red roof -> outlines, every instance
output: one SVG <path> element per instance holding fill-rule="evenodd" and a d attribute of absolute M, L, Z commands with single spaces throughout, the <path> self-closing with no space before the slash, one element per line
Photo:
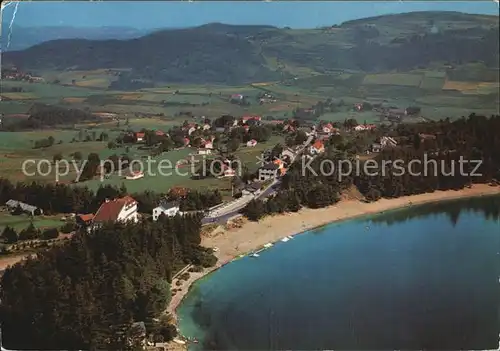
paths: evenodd
<path fill-rule="evenodd" d="M 94 215 L 92 214 L 82 214 L 78 215 L 78 217 L 81 221 L 86 222 L 87 222 L 91 221 L 94 217 Z"/>
<path fill-rule="evenodd" d="M 322 141 L 321 140 L 317 140 L 313 145 L 314 148 L 318 150 L 322 149 L 323 147 L 324 149 L 324 145 Z"/>
<path fill-rule="evenodd" d="M 163 136 L 166 134 L 162 131 L 155 131 L 155 134 L 158 136 Z"/>
<path fill-rule="evenodd" d="M 125 196 L 125 197 L 112 200 L 113 201 L 107 201 L 102 204 L 95 215 L 93 221 L 96 222 L 101 222 L 116 221 L 120 213 L 125 206 L 133 204 L 137 202 L 130 196 Z"/>
<path fill-rule="evenodd" d="M 145 133 L 143 132 L 136 132 L 135 134 L 136 138 L 143 138 L 145 137 Z"/>
<path fill-rule="evenodd" d="M 169 190 L 169 194 L 172 195 L 180 197 L 183 197 L 187 195 L 189 191 L 189 189 L 182 187 L 173 187 Z"/>

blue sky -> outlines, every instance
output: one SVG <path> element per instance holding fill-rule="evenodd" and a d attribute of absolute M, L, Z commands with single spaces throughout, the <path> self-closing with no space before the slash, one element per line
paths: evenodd
<path fill-rule="evenodd" d="M 245 2 L 241 1 L 221 2 L 158 2 L 136 1 L 125 2 L 105 1 L 76 1 L 53 2 L 31 1 L 29 2 L 20 2 L 14 24 L 22 26 L 67 26 L 88 27 L 111 26 L 126 26 L 144 29 L 167 27 L 189 27 L 214 22 L 220 22 L 230 24 L 267 24 L 281 27 L 288 26 L 295 28 L 309 28 L 318 26 L 338 24 L 347 20 L 386 14 L 416 11 L 457 11 L 471 13 L 498 15 L 498 5 L 491 1 L 429 1 L 411 2 L 395 1 L 385 2 L 363 1 L 339 2 L 263 2 L 259 1 Z M 9 5 L 2 14 L 3 25 L 10 22 L 14 11 L 14 5 Z"/>

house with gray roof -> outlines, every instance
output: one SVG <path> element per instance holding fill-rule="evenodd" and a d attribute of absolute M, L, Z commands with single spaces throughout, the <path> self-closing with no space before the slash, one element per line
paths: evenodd
<path fill-rule="evenodd" d="M 29 214 L 33 216 L 43 214 L 43 210 L 38 207 L 31 205 L 25 203 L 17 200 L 11 199 L 10 199 L 5 204 L 10 211 L 14 211 L 18 209 L 19 208 L 24 212 Z"/>

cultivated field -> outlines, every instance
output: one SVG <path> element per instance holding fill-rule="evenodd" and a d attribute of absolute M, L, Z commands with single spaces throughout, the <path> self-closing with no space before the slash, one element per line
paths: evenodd
<path fill-rule="evenodd" d="M 420 89 L 438 91 L 442 89 L 445 83 L 445 77 L 424 76 L 420 84 Z"/>
<path fill-rule="evenodd" d="M 422 76 L 417 74 L 403 74 L 396 73 L 392 74 L 370 74 L 365 76 L 363 83 L 365 85 L 386 85 L 403 86 L 418 87 L 422 80 Z"/>

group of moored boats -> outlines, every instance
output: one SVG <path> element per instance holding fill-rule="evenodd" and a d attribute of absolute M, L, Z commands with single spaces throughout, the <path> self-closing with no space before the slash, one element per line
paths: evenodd
<path fill-rule="evenodd" d="M 259 257 L 261 252 L 273 246 L 273 243 L 267 243 L 260 249 L 250 254 L 249 256 L 255 258 Z M 282 242 L 286 242 L 292 239 L 294 237 L 290 236 L 287 236 L 281 239 Z"/>

